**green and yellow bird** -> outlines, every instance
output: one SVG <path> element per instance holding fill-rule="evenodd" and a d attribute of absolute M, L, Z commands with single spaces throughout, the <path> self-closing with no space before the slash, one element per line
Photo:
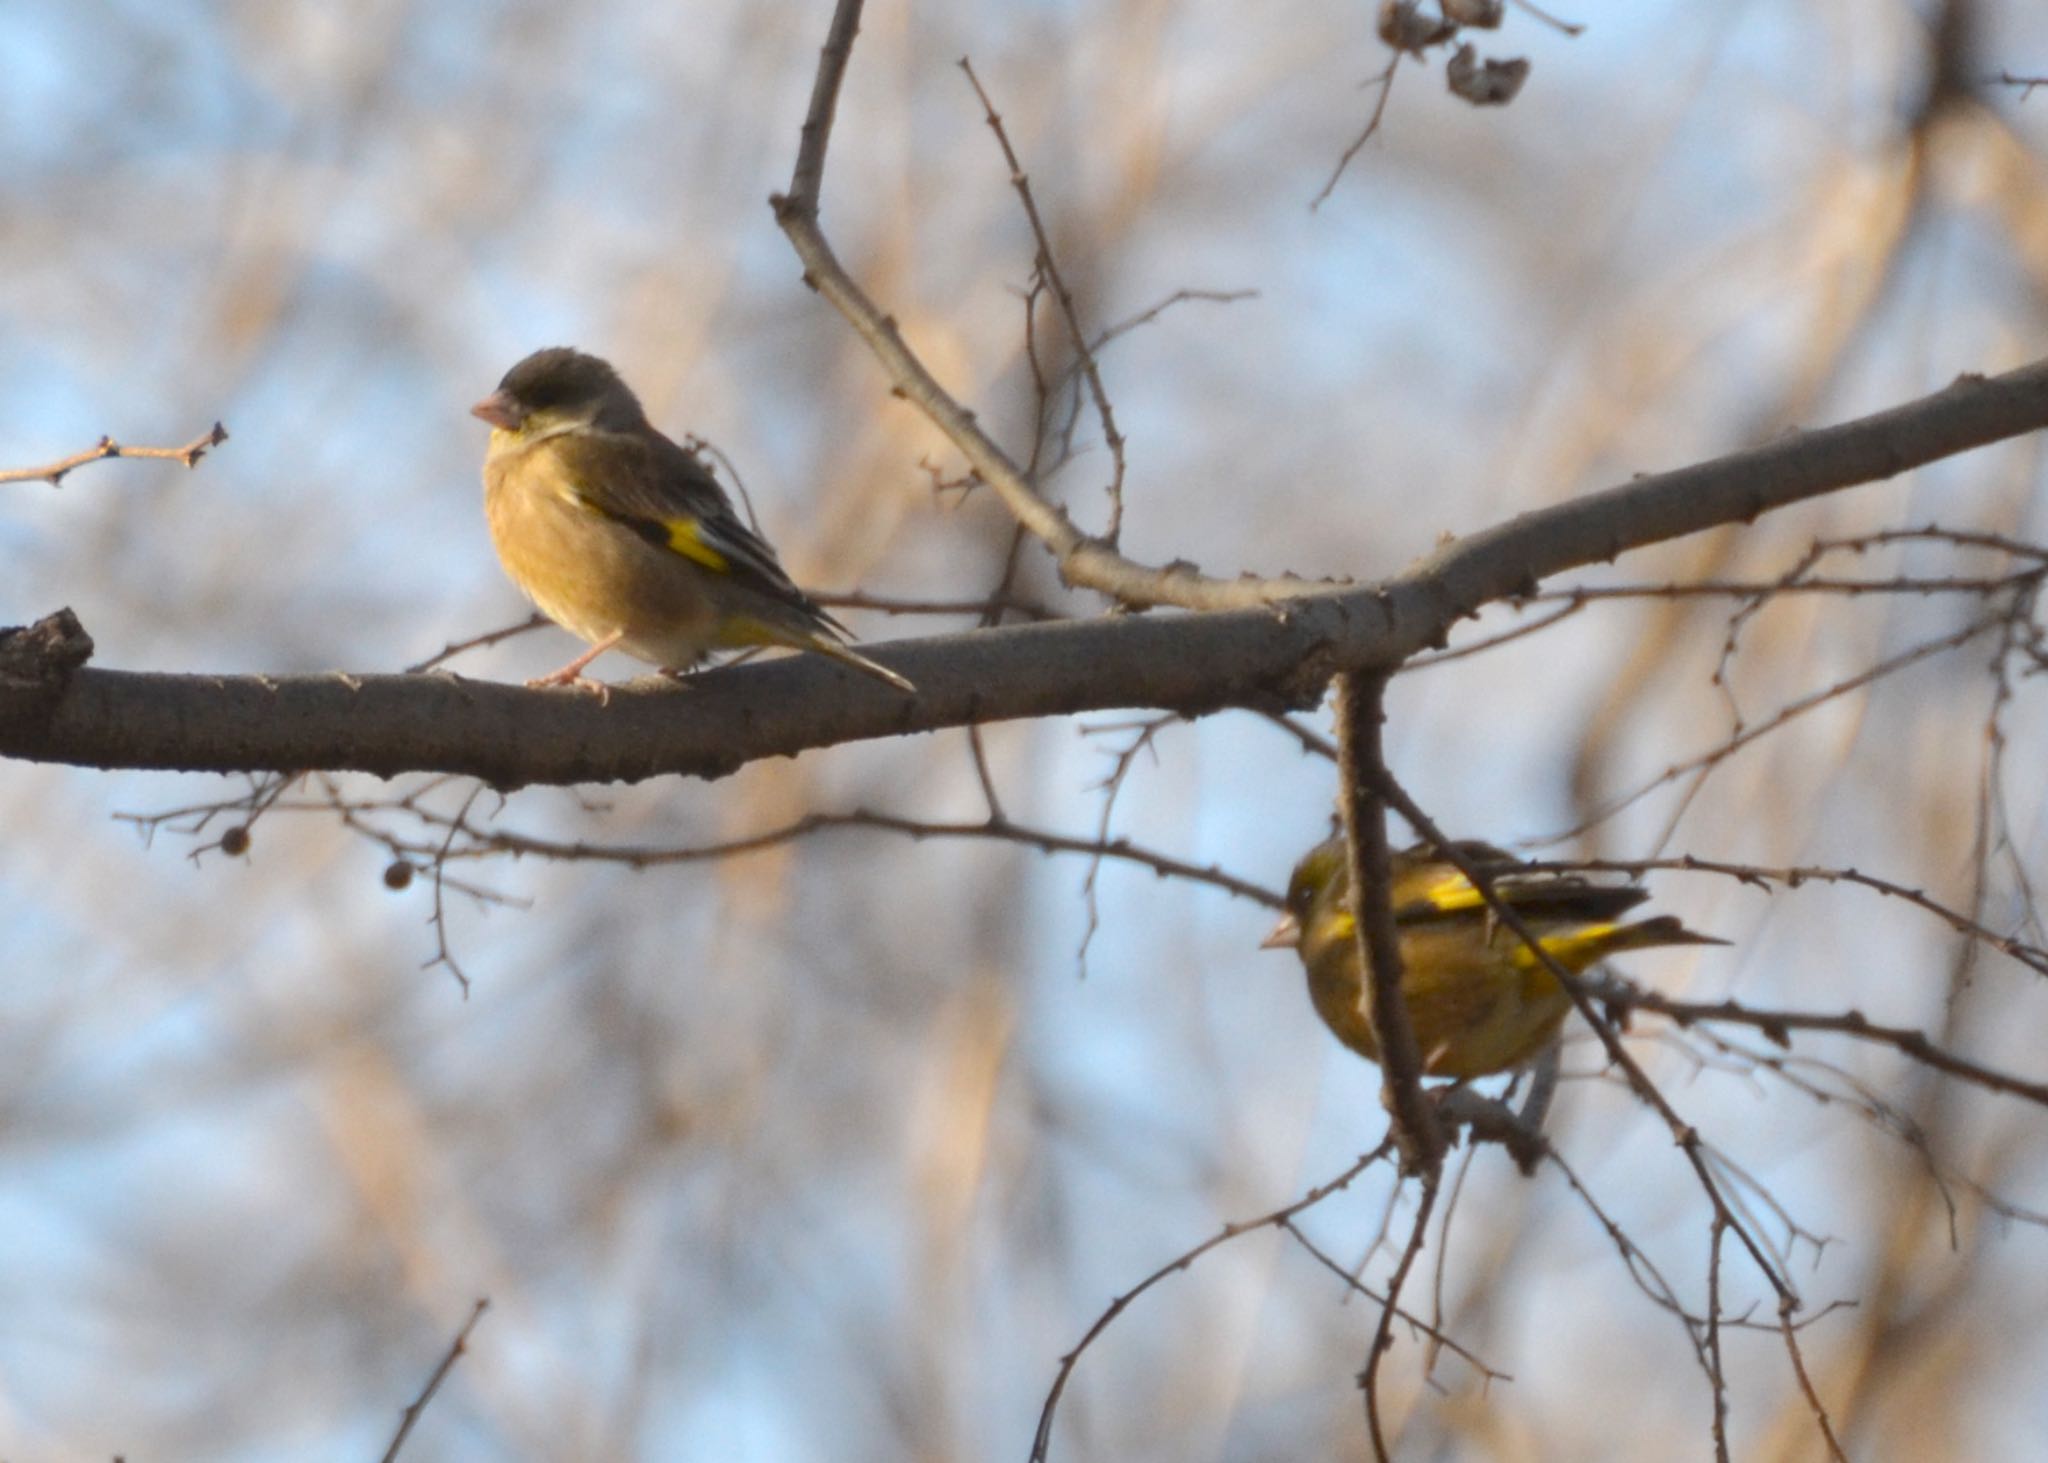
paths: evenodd
<path fill-rule="evenodd" d="M 586 653 L 530 685 L 570 685 L 605 693 L 604 687 L 581 673 L 609 648 L 673 671 L 687 670 L 711 651 L 775 645 L 819 653 L 910 694 L 910 680 L 847 647 L 848 632 L 791 581 L 768 543 L 742 522 L 706 464 L 651 426 L 637 398 L 605 360 L 572 349 L 551 347 L 523 358 L 471 412 L 492 426 L 484 469 L 486 515 L 497 552 L 507 573 L 549 619 L 589 643 Z"/>
<path fill-rule="evenodd" d="M 1466 1079 L 1501 1072 L 1531 1061 L 1552 1041 L 1572 1003 L 1560 982 L 1517 934 L 1503 926 L 1465 875 L 1424 844 L 1392 854 L 1391 904 L 1399 936 L 1403 996 L 1428 1076 Z M 1460 841 L 1457 851 L 1492 880 L 1496 894 L 1525 921 L 1546 952 L 1574 975 L 1621 951 L 1664 946 L 1728 943 L 1690 931 L 1669 915 L 1624 924 L 1619 917 L 1649 897 L 1639 885 L 1598 883 L 1579 875 L 1535 870 L 1493 845 Z M 1348 1047 L 1377 1062 L 1380 1048 L 1370 1017 L 1351 901 L 1347 853 L 1341 837 L 1312 848 L 1292 872 L 1286 913 L 1264 944 L 1296 949 L 1302 959 L 1313 1004 L 1326 1025 Z"/>

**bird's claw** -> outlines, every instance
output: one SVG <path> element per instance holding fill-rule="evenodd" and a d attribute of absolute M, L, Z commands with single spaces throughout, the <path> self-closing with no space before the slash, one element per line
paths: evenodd
<path fill-rule="evenodd" d="M 600 706 L 608 706 L 612 688 L 608 684 L 582 675 L 576 671 L 560 671 L 525 681 L 528 689 L 547 689 L 563 687 L 597 696 Z"/>

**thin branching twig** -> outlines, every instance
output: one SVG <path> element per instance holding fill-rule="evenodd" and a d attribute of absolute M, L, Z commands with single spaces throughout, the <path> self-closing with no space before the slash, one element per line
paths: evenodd
<path fill-rule="evenodd" d="M 42 480 L 57 488 L 68 473 L 93 462 L 123 458 L 172 460 L 192 469 L 213 448 L 228 440 L 229 435 L 222 423 L 216 422 L 209 430 L 180 447 L 140 447 L 122 445 L 110 436 L 102 436 L 94 446 L 51 463 L 34 467 L 0 469 L 0 483 Z"/>

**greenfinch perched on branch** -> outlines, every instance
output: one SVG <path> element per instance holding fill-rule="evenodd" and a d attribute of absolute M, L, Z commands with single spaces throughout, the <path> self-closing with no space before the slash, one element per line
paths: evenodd
<path fill-rule="evenodd" d="M 816 652 L 909 693 L 911 681 L 847 647 L 847 631 L 791 582 L 769 544 L 741 521 L 709 468 L 650 424 L 637 398 L 605 360 L 567 348 L 550 348 L 520 360 L 472 413 L 492 426 L 483 472 L 487 518 L 498 555 L 508 574 L 548 618 L 590 644 L 585 654 L 531 685 L 572 685 L 604 692 L 582 669 L 608 648 L 673 671 L 688 669 L 712 650 L 778 646 Z"/>
<path fill-rule="evenodd" d="M 1548 1045 L 1571 1007 L 1570 995 L 1520 937 L 1500 922 L 1465 875 L 1423 844 L 1392 854 L 1391 899 L 1402 964 L 1402 993 L 1427 1075 L 1463 1079 L 1501 1072 L 1527 1063 Z M 1689 931 L 1670 915 L 1624 924 L 1619 917 L 1649 897 L 1639 885 L 1597 883 L 1580 875 L 1536 870 L 1498 848 L 1479 842 L 1459 842 L 1457 851 L 1491 880 L 1497 896 L 1518 914 L 1557 964 L 1575 975 L 1617 952 L 1650 947 L 1728 943 Z M 1285 915 L 1264 944 L 1298 950 L 1316 1011 L 1339 1040 L 1371 1060 L 1379 1060 L 1353 914 L 1347 854 L 1343 839 L 1334 837 L 1312 849 L 1292 872 Z"/>

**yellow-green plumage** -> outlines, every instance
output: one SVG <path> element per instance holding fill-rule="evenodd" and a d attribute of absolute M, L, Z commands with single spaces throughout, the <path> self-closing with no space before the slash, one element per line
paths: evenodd
<path fill-rule="evenodd" d="M 846 631 L 787 578 L 770 546 L 739 519 L 709 468 L 649 424 L 638 401 L 606 362 L 564 347 L 538 352 L 517 364 L 473 412 L 493 426 L 484 468 L 486 515 L 497 552 L 508 574 L 548 617 L 592 645 L 592 651 L 539 683 L 585 683 L 579 672 L 597 652 L 611 647 L 663 668 L 687 669 L 712 650 L 774 645 L 817 652 L 906 691 L 915 689 L 907 679 L 845 646 Z"/>
<path fill-rule="evenodd" d="M 1393 854 L 1391 896 L 1403 965 L 1402 992 L 1427 1075 L 1468 1079 L 1506 1070 L 1530 1060 L 1551 1041 L 1572 1004 L 1561 984 L 1519 937 L 1500 923 L 1465 876 L 1424 844 Z M 1491 845 L 1469 842 L 1456 845 L 1462 855 L 1489 876 L 1498 895 L 1525 921 L 1548 953 L 1574 975 L 1620 951 L 1658 946 L 1726 943 L 1688 930 L 1670 915 L 1624 924 L 1619 917 L 1649 896 L 1639 886 L 1596 883 L 1576 875 L 1536 871 Z M 1289 915 L 1269 943 L 1294 945 L 1304 963 L 1311 999 L 1323 1020 L 1344 1044 L 1377 1062 L 1380 1044 L 1371 1023 L 1351 904 L 1348 868 L 1343 841 L 1332 838 L 1309 852 L 1296 867 L 1287 896 Z"/>
<path fill-rule="evenodd" d="M 486 475 L 486 515 L 500 559 L 508 574 L 549 618 L 578 637 L 593 644 L 617 635 L 619 650 L 656 665 L 691 666 L 715 643 L 716 610 L 695 576 L 668 562 L 672 555 L 620 530 L 570 500 L 554 454 L 543 444 L 534 450 L 535 461 L 496 461 Z"/>

